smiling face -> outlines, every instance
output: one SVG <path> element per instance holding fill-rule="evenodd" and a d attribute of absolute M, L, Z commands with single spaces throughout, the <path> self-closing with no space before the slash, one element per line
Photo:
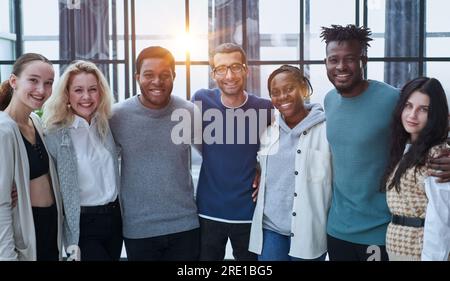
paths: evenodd
<path fill-rule="evenodd" d="M 32 111 L 40 109 L 44 103 L 52 93 L 52 88 L 54 77 L 54 71 L 52 66 L 46 62 L 38 61 L 33 61 L 26 64 L 19 76 L 12 74 L 9 80 L 11 86 L 14 90 L 14 94 L 20 101 L 24 105 Z"/>
<path fill-rule="evenodd" d="M 213 71 L 212 75 L 218 86 L 223 94 L 233 96 L 240 95 L 244 95 L 245 85 L 248 71 L 246 66 L 244 64 L 242 56 L 240 52 L 233 52 L 231 53 L 218 53 L 214 55 L 213 61 L 215 70 L 218 67 L 228 67 L 225 74 L 221 75 L 217 74 Z M 240 69 L 240 71 L 232 71 L 232 69 Z M 237 65 L 242 67 L 232 67 Z"/>
<path fill-rule="evenodd" d="M 326 48 L 327 56 L 325 60 L 328 79 L 343 96 L 355 96 L 361 93 L 364 85 L 363 73 L 363 68 L 367 61 L 366 56 L 363 56 L 363 51 L 358 41 L 354 40 L 348 41 L 333 41 L 329 42 Z"/>
<path fill-rule="evenodd" d="M 138 82 L 141 90 L 140 100 L 143 105 L 151 109 L 162 109 L 169 103 L 171 94 L 173 87 L 173 82 L 175 77 L 175 73 L 173 73 L 170 62 L 162 58 L 147 58 L 149 59 L 144 59 L 139 73 L 135 76 Z"/>
<path fill-rule="evenodd" d="M 96 112 L 100 101 L 100 94 L 98 82 L 97 78 L 94 74 L 82 72 L 73 76 L 69 83 L 69 101 L 72 111 L 77 115 L 85 119 L 90 124 L 91 119 Z"/>
<path fill-rule="evenodd" d="M 279 110 L 288 126 L 292 128 L 300 122 L 307 114 L 303 104 L 303 100 L 302 97 L 307 89 L 306 85 L 301 83 L 294 77 L 292 73 L 286 72 L 282 72 L 273 77 L 270 86 L 270 94 L 273 105 Z"/>
<path fill-rule="evenodd" d="M 404 106 L 401 117 L 403 126 L 407 132 L 411 135 L 411 141 L 415 141 L 418 137 L 420 133 L 426 125 L 428 120 L 428 114 L 430 102 L 429 96 L 418 91 L 414 91 L 408 99 Z"/>

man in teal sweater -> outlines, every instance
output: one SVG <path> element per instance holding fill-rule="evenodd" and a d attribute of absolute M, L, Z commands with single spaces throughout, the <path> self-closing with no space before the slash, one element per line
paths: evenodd
<path fill-rule="evenodd" d="M 324 103 L 327 122 L 327 137 L 332 151 L 333 177 L 333 197 L 327 225 L 328 241 L 328 251 L 330 260 L 388 260 L 385 245 L 386 230 L 391 217 L 386 201 L 385 193 L 380 192 L 380 184 L 386 168 L 389 150 L 390 132 L 390 125 L 393 111 L 399 96 L 399 90 L 382 82 L 364 79 L 363 71 L 367 61 L 367 48 L 371 33 L 369 29 L 352 25 L 343 26 L 334 25 L 330 28 L 323 27 L 321 36 L 326 43 L 326 66 L 328 79 L 336 87 L 326 95 Z M 440 170 L 450 170 L 447 163 Z M 448 157 L 444 157 L 446 163 Z"/>

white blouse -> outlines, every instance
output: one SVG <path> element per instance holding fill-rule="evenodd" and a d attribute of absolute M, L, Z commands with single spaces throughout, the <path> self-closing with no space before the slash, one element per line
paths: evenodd
<path fill-rule="evenodd" d="M 449 256 L 450 246 L 450 183 L 437 183 L 435 177 L 427 177 L 425 180 L 425 190 L 428 201 L 425 220 L 422 255 L 421 256 L 421 260 L 428 261 L 447 261 Z"/>
<path fill-rule="evenodd" d="M 106 149 L 97 130 L 96 122 L 97 118 L 93 118 L 90 125 L 86 120 L 76 115 L 70 129 L 71 136 L 76 155 L 77 163 L 78 181 L 80 192 L 80 200 L 81 206 L 89 206 L 104 205 L 115 200 L 118 193 L 118 187 L 116 186 L 113 159 L 111 153 Z"/>
<path fill-rule="evenodd" d="M 425 187 L 425 191 L 428 201 L 425 218 L 423 245 L 421 260 L 426 261 L 447 261 L 448 259 L 450 248 L 450 183 L 436 183 L 437 178 L 429 176 L 425 178 L 424 183 Z M 411 144 L 407 143 L 404 152 L 405 153 L 410 149 Z"/>

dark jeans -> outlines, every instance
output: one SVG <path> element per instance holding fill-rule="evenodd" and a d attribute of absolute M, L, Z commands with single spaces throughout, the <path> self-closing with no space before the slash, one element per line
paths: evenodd
<path fill-rule="evenodd" d="M 198 228 L 192 230 L 171 234 L 154 237 L 138 239 L 134 239 L 124 238 L 128 261 L 198 261 L 199 255 L 199 248 L 200 232 Z"/>
<path fill-rule="evenodd" d="M 59 252 L 57 242 L 57 234 L 58 230 L 57 223 L 57 209 L 55 204 L 49 207 L 32 207 L 32 210 L 34 222 L 36 239 L 37 261 L 59 261 Z"/>
<path fill-rule="evenodd" d="M 117 206 L 107 208 L 103 206 L 89 207 L 86 208 L 82 207 L 80 218 L 80 232 L 79 245 L 81 252 L 81 261 L 119 261 L 123 244 L 122 229 L 122 222 L 120 208 L 117 204 Z M 85 212 L 84 210 L 89 210 Z"/>
<path fill-rule="evenodd" d="M 200 243 L 200 261 L 221 261 L 225 258 L 226 245 L 229 237 L 233 250 L 233 255 L 236 260 L 241 261 L 257 261 L 257 255 L 248 251 L 251 223 L 228 223 L 205 219 L 200 217 L 201 242 Z"/>
<path fill-rule="evenodd" d="M 375 245 L 368 245 L 358 244 L 338 239 L 327 234 L 327 244 L 329 257 L 330 261 L 388 261 L 388 257 L 385 246 Z"/>
<path fill-rule="evenodd" d="M 305 259 L 293 257 L 288 254 L 290 249 L 291 237 L 277 233 L 271 230 L 263 229 L 263 246 L 262 250 L 261 255 L 258 256 L 258 261 L 325 261 L 326 256 L 326 252 L 320 256 L 316 258 L 312 259 Z"/>

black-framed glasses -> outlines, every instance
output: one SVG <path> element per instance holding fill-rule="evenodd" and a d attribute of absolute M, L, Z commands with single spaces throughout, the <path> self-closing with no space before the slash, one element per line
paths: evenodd
<path fill-rule="evenodd" d="M 229 68 L 231 72 L 235 74 L 239 74 L 240 73 L 246 69 L 246 65 L 244 64 L 235 63 L 228 66 L 224 65 L 222 65 L 218 66 L 213 69 L 213 73 L 218 76 L 224 76 L 228 73 L 227 72 Z"/>

